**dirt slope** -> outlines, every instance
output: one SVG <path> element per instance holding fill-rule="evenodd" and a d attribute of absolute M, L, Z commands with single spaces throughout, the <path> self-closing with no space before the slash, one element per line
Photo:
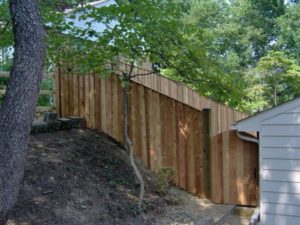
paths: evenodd
<path fill-rule="evenodd" d="M 145 170 L 147 195 L 143 214 L 138 215 L 137 206 L 138 184 L 134 176 L 125 152 L 120 146 L 105 135 L 86 130 L 73 130 L 33 135 L 32 134 L 25 172 L 24 184 L 15 209 L 12 211 L 8 225 L 92 225 L 107 224 L 114 225 L 153 224 L 156 217 L 161 214 L 165 205 L 164 199 L 156 195 L 153 190 L 154 181 L 151 173 Z"/>

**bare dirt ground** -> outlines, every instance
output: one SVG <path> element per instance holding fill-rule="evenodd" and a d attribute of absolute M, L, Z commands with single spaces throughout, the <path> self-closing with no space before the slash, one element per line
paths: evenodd
<path fill-rule="evenodd" d="M 130 166 L 127 154 L 121 146 L 105 135 L 86 130 L 72 130 L 32 135 L 29 148 L 23 184 L 16 206 L 11 214 L 7 225 L 118 225 L 148 225 L 192 224 L 202 219 L 210 217 L 216 219 L 231 206 L 214 205 L 209 200 L 202 200 L 176 188 L 172 188 L 167 196 L 163 197 L 156 194 L 155 189 L 155 176 L 141 166 L 146 184 L 146 194 L 142 213 L 138 212 L 137 199 L 139 185 Z"/>

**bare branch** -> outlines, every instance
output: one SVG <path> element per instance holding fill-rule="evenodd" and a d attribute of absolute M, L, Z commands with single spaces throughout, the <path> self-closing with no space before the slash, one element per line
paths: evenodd
<path fill-rule="evenodd" d="M 4 21 L 6 23 L 2 31 L 1 32 L 2 35 L 6 30 L 8 27 L 10 23 L 10 21 L 6 19 L 0 19 L 0 21 Z"/>
<path fill-rule="evenodd" d="M 141 73 L 130 76 L 130 79 L 135 78 L 133 77 L 143 76 L 155 74 L 157 73 L 154 71 L 150 71 L 152 72 L 142 73 Z"/>

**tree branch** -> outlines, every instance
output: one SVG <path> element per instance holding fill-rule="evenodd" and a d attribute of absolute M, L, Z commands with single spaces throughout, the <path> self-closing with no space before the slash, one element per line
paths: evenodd
<path fill-rule="evenodd" d="M 2 21 L 6 22 L 6 23 L 2 31 L 1 32 L 2 35 L 6 30 L 8 27 L 10 23 L 10 21 L 5 19 L 0 19 L 0 21 Z"/>
<path fill-rule="evenodd" d="M 131 79 L 135 77 L 142 76 L 144 76 L 149 75 L 157 73 L 153 71 L 146 73 L 141 73 L 130 76 L 129 80 L 130 79 Z"/>

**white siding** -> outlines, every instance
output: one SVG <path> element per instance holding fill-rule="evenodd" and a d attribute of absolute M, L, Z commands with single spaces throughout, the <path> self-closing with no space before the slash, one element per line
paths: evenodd
<path fill-rule="evenodd" d="M 293 182 L 275 181 L 262 181 L 262 186 L 264 186 L 264 190 L 265 189 L 271 192 L 284 193 L 300 193 L 300 183 Z"/>
<path fill-rule="evenodd" d="M 275 214 L 271 214 L 265 213 L 264 216 L 266 222 L 261 225 L 299 225 L 300 223 L 300 217 L 294 216 L 290 216 Z"/>
<path fill-rule="evenodd" d="M 298 206 L 290 204 L 275 204 L 271 203 L 267 205 L 269 206 L 264 208 L 264 213 L 273 214 L 277 214 L 281 215 L 283 214 L 289 216 L 299 217 L 300 207 L 300 206 Z"/>
<path fill-rule="evenodd" d="M 287 158 L 279 159 L 269 158 L 265 158 L 262 166 L 262 170 L 267 170 L 265 171 L 272 170 L 277 170 L 292 171 L 296 171 L 300 172 L 300 160 L 298 159 L 285 159 Z"/>
<path fill-rule="evenodd" d="M 272 137 L 263 135 L 262 139 L 263 141 L 263 145 L 262 147 L 276 148 L 280 147 L 285 148 L 299 148 L 300 146 L 300 137 L 294 137 L 288 136 L 290 137 L 284 136 L 283 135 L 280 137 Z M 278 126 L 277 129 L 279 129 Z M 284 132 L 284 130 L 281 131 Z"/>
<path fill-rule="evenodd" d="M 262 131 L 261 131 L 264 136 L 298 136 L 299 138 L 300 134 L 300 124 L 284 125 L 280 125 L 280 129 L 275 129 L 279 127 L 278 126 L 277 124 L 267 124 L 269 125 L 265 125 L 262 127 Z"/>
<path fill-rule="evenodd" d="M 297 107 L 267 119 L 261 122 L 260 135 L 260 164 L 261 186 L 261 225 L 300 225 L 300 107 Z"/>
<path fill-rule="evenodd" d="M 299 161 L 300 157 L 300 148 L 281 148 L 277 147 L 277 148 L 268 147 L 264 147 L 262 154 L 261 152 L 262 158 L 267 159 L 271 158 L 274 159 L 292 159 L 296 160 L 297 158 Z"/>
<path fill-rule="evenodd" d="M 295 108 L 287 111 L 289 112 L 296 113 L 294 112 L 299 113 L 300 113 L 300 107 L 297 107 Z"/>
<path fill-rule="evenodd" d="M 300 173 L 299 171 L 285 170 L 277 170 L 271 169 L 269 170 L 261 170 L 261 174 L 263 181 L 276 181 L 293 182 L 300 182 Z M 264 168 L 264 165 L 263 166 Z"/>
<path fill-rule="evenodd" d="M 261 122 L 263 123 L 261 124 L 266 125 L 291 125 L 300 124 L 300 120 L 299 113 L 284 113 L 277 115 L 270 119 L 270 118 Z"/>

